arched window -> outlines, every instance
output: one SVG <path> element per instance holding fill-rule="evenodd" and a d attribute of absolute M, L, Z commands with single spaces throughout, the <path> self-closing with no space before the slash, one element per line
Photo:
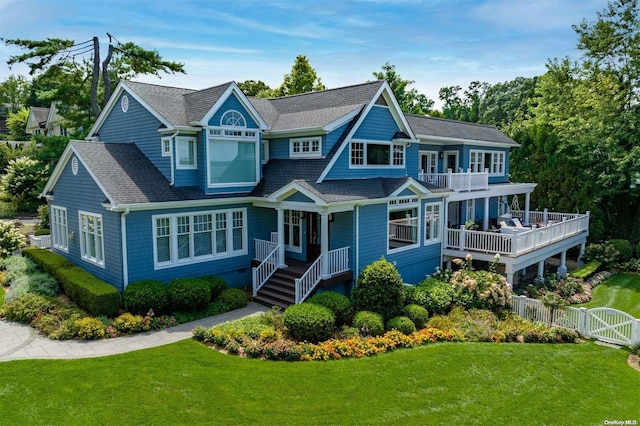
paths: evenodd
<path fill-rule="evenodd" d="M 237 111 L 233 110 L 228 110 L 230 111 L 225 112 L 221 118 L 220 126 L 242 127 L 246 127 L 246 122 L 242 114 Z"/>

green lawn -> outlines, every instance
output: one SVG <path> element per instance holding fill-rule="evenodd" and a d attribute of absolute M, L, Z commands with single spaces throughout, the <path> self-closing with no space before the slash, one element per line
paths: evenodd
<path fill-rule="evenodd" d="M 43 424 L 85 425 L 174 424 L 469 424 L 602 424 L 606 420 L 640 419 L 640 374 L 626 365 L 626 352 L 589 343 L 557 345 L 470 343 L 440 343 L 424 347 L 398 351 L 370 358 L 333 361 L 288 363 L 255 360 L 220 354 L 194 341 L 184 341 L 168 346 L 104 358 L 64 361 L 19 361 L 0 363 L 0 424 L 5 425 Z"/>
<path fill-rule="evenodd" d="M 596 287 L 592 293 L 592 300 L 588 303 L 572 306 L 589 308 L 600 307 L 611 307 L 628 313 L 636 318 L 640 318 L 640 275 L 636 274 L 619 274 L 612 277 Z"/>

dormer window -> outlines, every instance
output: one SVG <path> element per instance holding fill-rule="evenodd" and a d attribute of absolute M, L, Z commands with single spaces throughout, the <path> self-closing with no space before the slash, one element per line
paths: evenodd
<path fill-rule="evenodd" d="M 290 157 L 293 158 L 321 158 L 321 145 L 322 137 L 309 137 L 307 138 L 302 138 L 290 139 Z"/>
<path fill-rule="evenodd" d="M 177 164 L 177 169 L 196 169 L 196 139 L 191 137 L 177 137 L 176 140 Z"/>
<path fill-rule="evenodd" d="M 220 124 L 221 126 L 238 127 L 246 127 L 246 122 L 243 116 L 240 112 L 233 110 L 229 110 L 223 114 Z"/>

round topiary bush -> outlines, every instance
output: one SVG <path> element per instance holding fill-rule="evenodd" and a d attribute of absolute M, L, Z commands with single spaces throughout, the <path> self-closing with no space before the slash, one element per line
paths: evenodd
<path fill-rule="evenodd" d="M 313 303 L 327 307 L 334 313 L 336 320 L 336 325 L 341 325 L 348 322 L 352 313 L 351 304 L 348 298 L 345 296 L 336 292 L 330 291 L 320 293 L 313 296 L 306 301 L 309 303 Z"/>
<path fill-rule="evenodd" d="M 291 335 L 296 339 L 302 341 L 317 342 L 327 340 L 331 335 L 335 327 L 335 316 L 329 308 L 317 304 L 305 302 L 307 303 L 296 304 L 289 307 L 283 312 L 283 321 L 285 326 Z"/>
<path fill-rule="evenodd" d="M 229 288 L 231 289 L 226 289 L 221 292 L 216 300 L 226 306 L 229 310 L 233 310 L 241 308 L 247 305 L 248 302 L 246 293 L 242 289 L 236 288 Z"/>
<path fill-rule="evenodd" d="M 224 278 L 216 276 L 203 277 L 209 282 L 211 293 L 211 302 L 217 299 L 223 291 L 227 289 L 228 287 L 226 280 Z"/>
<path fill-rule="evenodd" d="M 356 286 L 351 293 L 354 310 L 359 311 L 367 310 L 380 313 L 385 321 L 400 314 L 404 304 L 403 285 L 402 278 L 393 264 L 383 259 L 372 263 L 364 268 L 359 275 Z"/>
<path fill-rule="evenodd" d="M 441 281 L 433 279 L 429 279 L 419 283 L 419 288 L 423 289 L 426 297 L 423 306 L 432 314 L 446 314 L 449 310 L 453 302 L 455 294 L 455 290 L 451 284 Z"/>
<path fill-rule="evenodd" d="M 421 329 L 425 327 L 428 319 L 428 311 L 423 307 L 419 305 L 415 304 L 410 304 L 405 306 L 403 311 L 406 316 L 411 319 L 417 329 Z"/>
<path fill-rule="evenodd" d="M 387 329 L 392 330 L 396 330 L 401 332 L 407 335 L 412 333 L 416 331 L 416 327 L 411 319 L 405 316 L 398 316 L 391 319 L 387 322 Z"/>
<path fill-rule="evenodd" d="M 146 315 L 151 308 L 155 314 L 161 314 L 167 311 L 169 301 L 167 289 L 162 282 L 155 280 L 141 280 L 129 284 L 125 289 L 123 293 L 123 301 L 125 309 L 129 312 L 135 314 Z"/>
<path fill-rule="evenodd" d="M 192 311 L 201 309 L 207 306 L 211 298 L 210 286 L 207 280 L 200 278 L 177 278 L 172 280 L 167 284 L 166 288 L 169 299 L 170 310 L 175 311 Z"/>
<path fill-rule="evenodd" d="M 375 312 L 367 311 L 359 311 L 354 317 L 352 324 L 354 328 L 358 329 L 361 335 L 366 336 L 376 336 L 380 335 L 384 333 L 384 322 L 383 317 L 379 314 Z"/>

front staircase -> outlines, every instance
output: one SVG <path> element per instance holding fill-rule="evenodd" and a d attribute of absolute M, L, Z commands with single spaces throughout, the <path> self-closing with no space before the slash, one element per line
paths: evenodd
<path fill-rule="evenodd" d="M 277 306 L 285 309 L 291 305 L 295 304 L 295 280 L 303 275 L 304 271 L 302 272 L 295 268 L 277 269 L 266 283 L 258 290 L 257 295 L 253 297 L 253 300 L 267 306 Z"/>

